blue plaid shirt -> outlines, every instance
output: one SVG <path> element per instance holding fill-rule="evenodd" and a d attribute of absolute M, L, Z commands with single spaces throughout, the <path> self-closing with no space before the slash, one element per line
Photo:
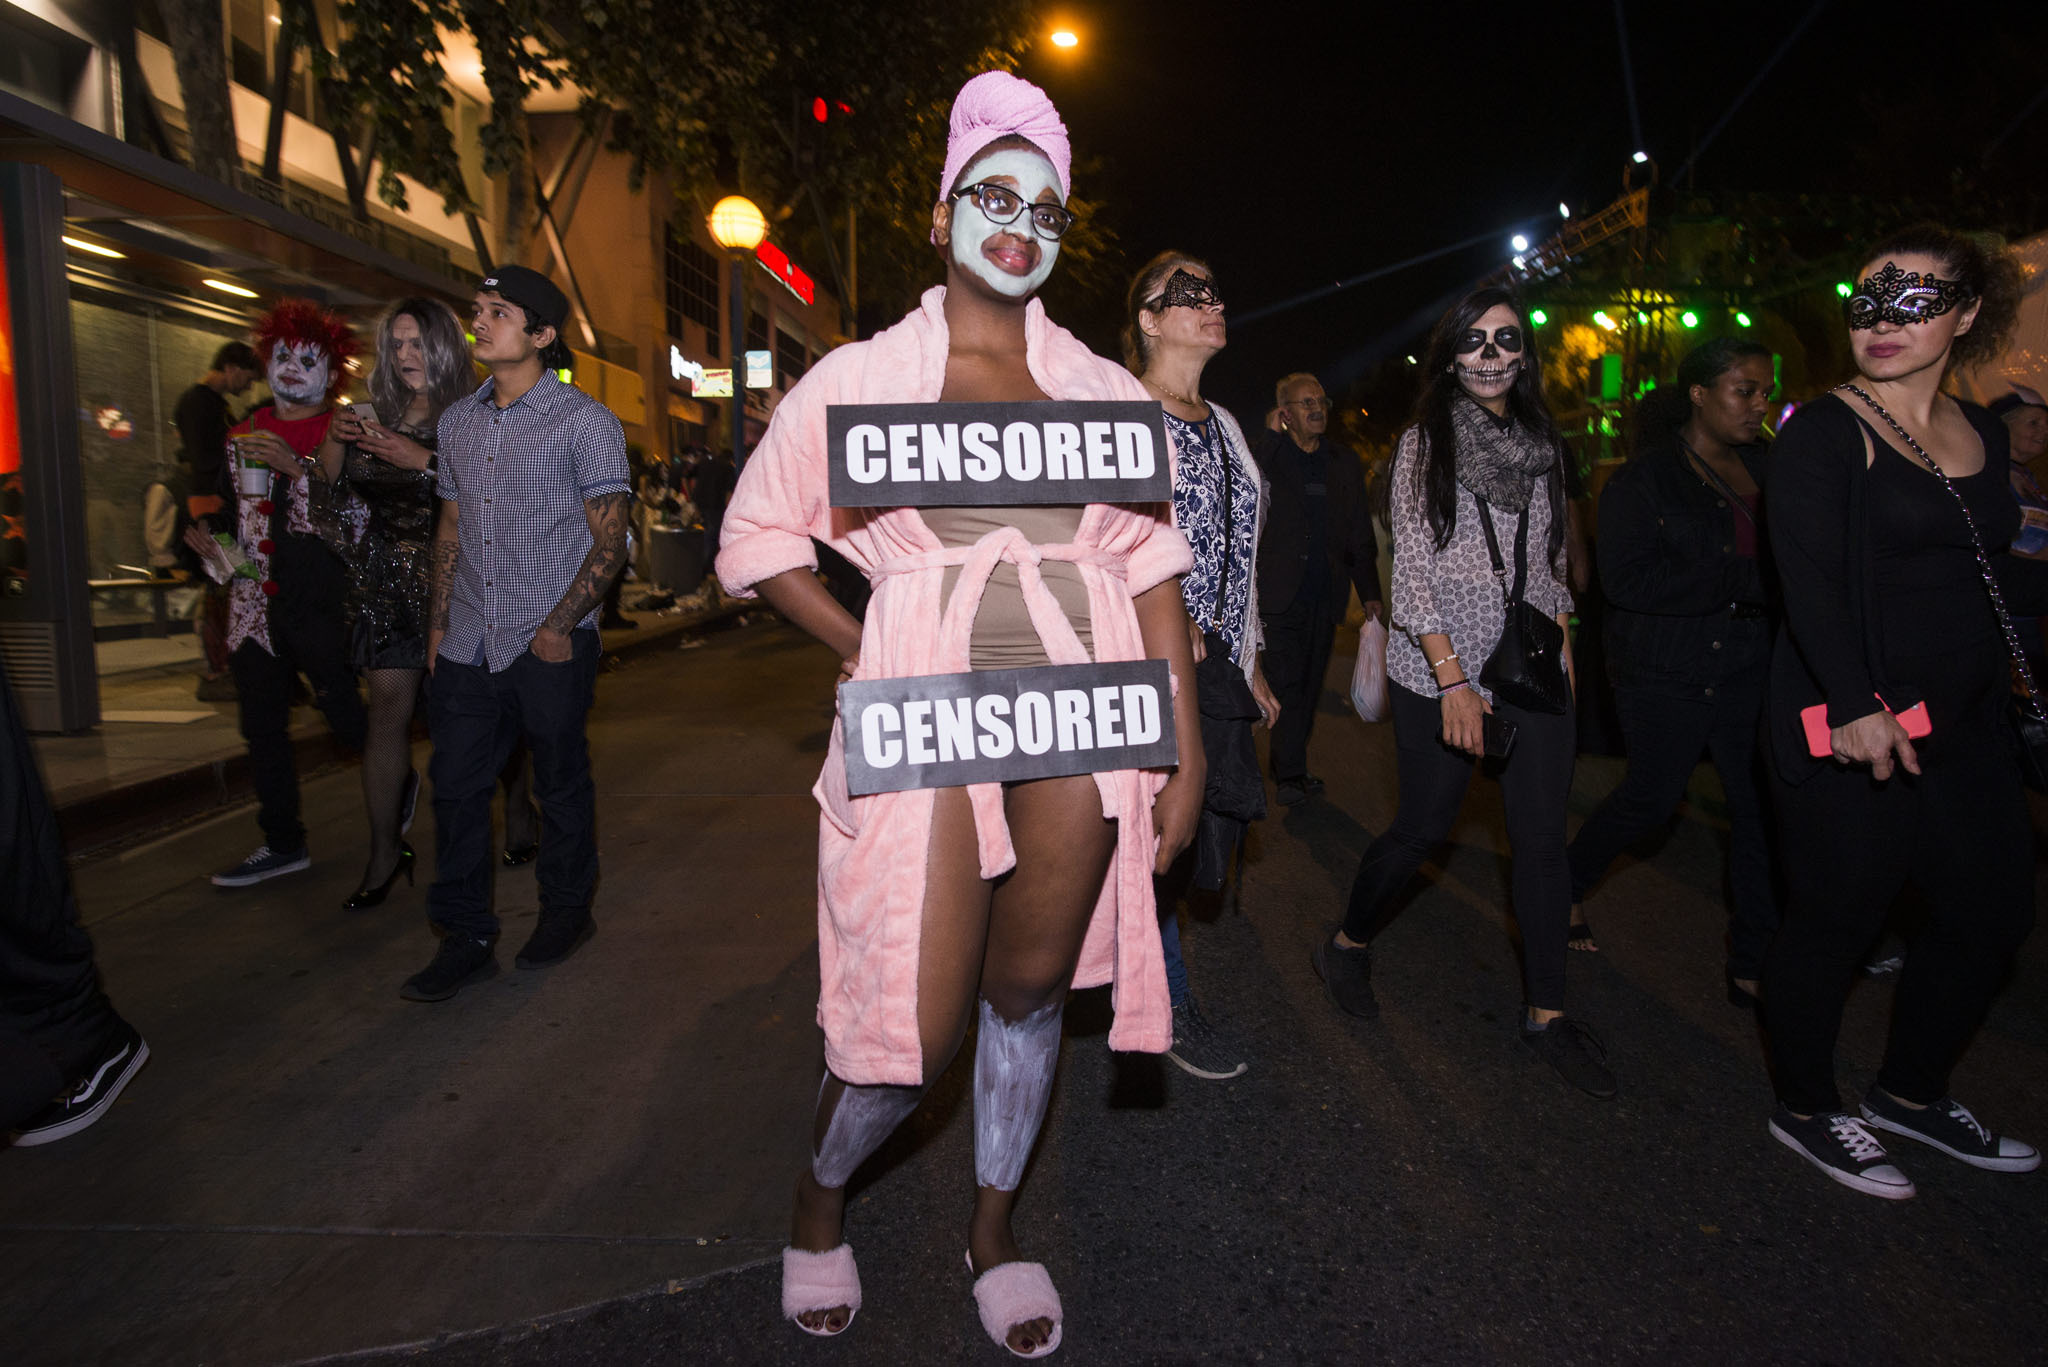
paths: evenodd
<path fill-rule="evenodd" d="M 492 673 L 502 671 L 528 649 L 533 637 L 565 594 L 593 543 L 583 505 L 590 498 L 629 491 L 629 470 L 620 420 L 590 396 L 546 371 L 532 389 L 503 410 L 493 402 L 493 380 L 442 412 L 438 425 L 438 496 L 459 504 L 459 554 L 447 628 L 438 654 L 459 662 L 483 661 Z M 599 613 L 595 608 L 577 625 L 594 628 Z"/>

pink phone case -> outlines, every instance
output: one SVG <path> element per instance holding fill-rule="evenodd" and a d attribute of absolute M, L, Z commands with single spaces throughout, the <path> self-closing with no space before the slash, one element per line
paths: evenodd
<path fill-rule="evenodd" d="M 1830 727 L 1827 720 L 1827 706 L 1823 703 L 1803 709 L 1800 714 L 1810 754 L 1816 758 L 1830 758 L 1833 754 Z M 1903 727 L 1909 739 L 1916 740 L 1924 738 L 1931 733 L 1931 724 L 1923 701 L 1901 712 L 1893 714 Z"/>

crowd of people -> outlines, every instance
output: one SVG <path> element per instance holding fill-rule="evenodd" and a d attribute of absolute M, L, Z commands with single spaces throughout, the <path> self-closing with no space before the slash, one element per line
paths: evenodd
<path fill-rule="evenodd" d="M 818 783 L 822 1076 L 784 1257 L 783 1312 L 808 1334 L 843 1333 L 863 1302 L 846 1226 L 846 1185 L 974 1035 L 975 1190 L 964 1242 L 980 1317 L 993 1341 L 1026 1358 L 1058 1348 L 1062 1306 L 1047 1271 L 1020 1251 L 1011 1217 L 1053 1087 L 1069 990 L 1113 983 L 1112 1048 L 1163 1053 L 1194 1077 L 1223 1081 L 1247 1071 L 1241 1047 L 1195 1004 L 1179 918 L 1182 901 L 1229 885 L 1271 783 L 1283 807 L 1318 797 L 1308 749 L 1336 629 L 1352 596 L 1389 632 L 1385 665 L 1399 810 L 1361 857 L 1340 922 L 1307 949 L 1330 1003 L 1355 1018 L 1378 1015 L 1372 962 L 1479 773 L 1498 782 L 1513 859 L 1509 895 L 1522 946 L 1520 1041 L 1566 1083 L 1597 1099 L 1621 1090 L 1599 1034 L 1566 1007 L 1570 949 L 1596 949 L 1584 908 L 1619 855 L 1668 822 L 1704 754 L 1718 769 L 1730 826 L 1729 1000 L 1760 1011 L 1778 1104 L 1767 1131 L 1837 1182 L 1885 1198 L 1914 1194 L 1880 1132 L 1995 1172 L 2037 1167 L 2034 1148 L 1992 1130 L 1949 1094 L 1949 1077 L 2032 925 L 2033 852 L 2022 782 L 2048 780 L 2048 719 L 2030 699 L 2048 604 L 2048 500 L 2021 465 L 2048 445 L 2048 402 L 2020 389 L 1986 412 L 1943 388 L 1952 366 L 1995 353 L 2016 311 L 2017 268 L 1973 237 L 1925 226 L 1871 246 L 1845 315 L 1856 374 L 1767 437 L 1771 352 L 1725 337 L 1695 348 L 1643 409 L 1633 460 L 1600 493 L 1596 580 L 1608 606 L 1605 652 L 1627 753 L 1626 776 L 1568 840 L 1577 737 L 1574 541 L 1566 446 L 1546 404 L 1537 328 L 1513 291 L 1489 285 L 1459 299 L 1430 333 L 1416 408 L 1379 482 L 1392 569 L 1383 591 L 1364 465 L 1330 433 L 1330 401 L 1307 372 L 1276 382 L 1276 425 L 1254 438 L 1201 387 L 1228 334 L 1221 285 L 1203 259 L 1169 249 L 1131 280 L 1120 365 L 1050 321 L 1038 299 L 1071 225 L 1068 134 L 1042 91 L 996 72 L 961 89 L 929 225 L 945 276 L 899 324 L 828 354 L 786 396 L 734 485 L 730 464 L 641 479 L 643 503 L 700 495 L 725 592 L 763 600 L 834 652 L 842 686 L 935 675 L 1164 661 L 1178 764 L 859 793 L 848 784 L 843 714 Z M 339 318 L 294 300 L 263 316 L 251 350 L 225 349 L 189 404 L 195 433 L 219 428 L 219 457 L 197 471 L 188 544 L 221 586 L 220 665 L 234 677 L 264 843 L 215 883 L 243 887 L 309 866 L 286 723 L 298 676 L 362 766 L 367 858 L 351 910 L 376 905 L 413 869 L 411 722 L 425 691 L 436 846 L 427 910 L 441 942 L 402 995 L 439 1002 L 495 971 L 491 798 L 507 786 L 506 863 L 538 859 L 541 915 L 517 965 L 557 964 L 590 937 L 597 864 L 586 719 L 597 671 L 599 613 L 626 559 L 632 479 L 618 419 L 557 376 L 566 300 L 542 274 L 508 265 L 480 282 L 468 326 L 435 300 L 397 300 L 376 324 L 367 403 L 336 406 L 355 339 Z M 1170 494 L 1156 502 L 840 507 L 832 500 L 827 412 L 844 404 L 1153 404 L 1172 454 Z M 1884 1064 L 1855 1111 L 1837 1095 L 1833 1049 L 1850 983 L 1909 881 L 1926 905 L 1900 975 Z M 231 426 L 217 405 L 261 368 L 272 399 Z M 821 547 L 866 581 L 864 611 L 821 580 Z M 126 1023 L 104 1026 L 124 1083 L 147 1052 Z M 109 1098 L 88 1088 L 59 1099 L 72 1118 Z"/>

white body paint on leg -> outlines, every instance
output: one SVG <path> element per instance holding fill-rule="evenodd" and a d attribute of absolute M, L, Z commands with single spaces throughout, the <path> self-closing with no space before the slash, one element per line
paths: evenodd
<path fill-rule="evenodd" d="M 1043 1122 L 1057 1066 L 1064 1000 L 1052 1003 L 1016 1022 L 1003 1019 L 985 999 L 979 1001 L 979 1025 L 974 1080 L 976 1174 L 979 1185 L 1012 1192 L 1017 1188 Z"/>
<path fill-rule="evenodd" d="M 926 1090 L 922 1087 L 845 1084 L 822 1142 L 813 1158 L 813 1176 L 820 1186 L 829 1189 L 842 1188 L 865 1159 L 916 1109 Z M 820 1104 L 831 1077 L 829 1072 L 820 1087 Z"/>

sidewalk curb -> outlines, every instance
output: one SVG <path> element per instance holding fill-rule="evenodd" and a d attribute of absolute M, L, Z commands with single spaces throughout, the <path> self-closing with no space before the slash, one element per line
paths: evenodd
<path fill-rule="evenodd" d="M 252 798 L 246 751 L 237 749 L 232 754 L 56 803 L 55 815 L 67 850 L 77 853 Z M 766 611 L 764 605 L 751 601 L 728 601 L 713 609 L 685 618 L 648 617 L 633 633 L 617 633 L 600 644 L 605 658 L 622 659 L 662 647 L 674 649 L 681 640 L 707 631 L 722 629 L 746 614 Z M 294 764 L 302 778 L 331 764 L 354 762 L 324 727 L 294 739 Z"/>

